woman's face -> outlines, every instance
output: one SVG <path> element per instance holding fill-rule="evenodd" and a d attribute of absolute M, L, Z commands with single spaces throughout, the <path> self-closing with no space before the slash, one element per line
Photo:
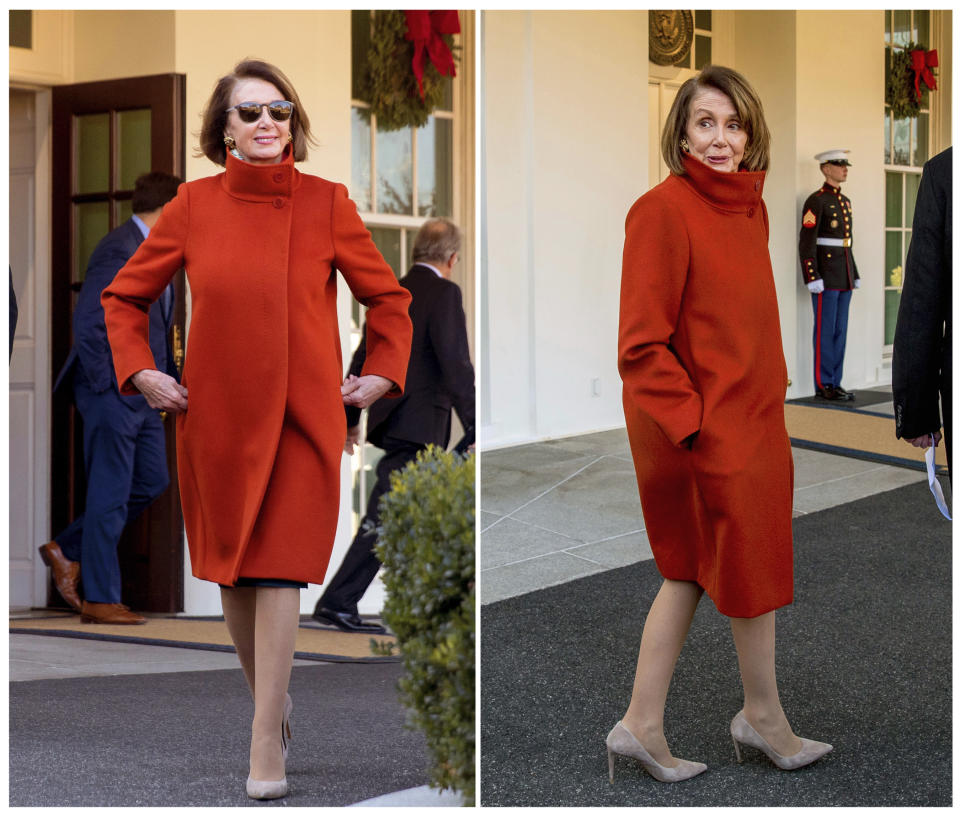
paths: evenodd
<path fill-rule="evenodd" d="M 714 88 L 701 88 L 692 100 L 685 132 L 691 155 L 716 170 L 736 173 L 742 160 L 747 140 L 747 134 L 741 123 L 731 99 L 724 93 Z"/>
<path fill-rule="evenodd" d="M 251 123 L 244 122 L 240 119 L 236 110 L 231 110 L 227 115 L 225 134 L 232 137 L 240 154 L 248 161 L 255 164 L 269 164 L 281 161 L 283 151 L 288 142 L 292 118 L 282 122 L 274 121 L 265 107 L 261 109 L 259 119 Z M 256 78 L 247 78 L 238 80 L 232 92 L 230 107 L 245 102 L 268 103 L 284 99 L 283 95 L 272 83 Z"/>

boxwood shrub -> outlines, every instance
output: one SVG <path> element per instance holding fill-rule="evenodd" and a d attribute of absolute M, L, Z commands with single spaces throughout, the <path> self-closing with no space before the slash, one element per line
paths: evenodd
<path fill-rule="evenodd" d="M 399 682 L 400 699 L 408 710 L 408 722 L 424 733 L 431 759 L 431 786 L 459 791 L 468 807 L 474 804 L 475 754 L 475 456 L 462 457 L 431 445 L 413 462 L 391 476 L 391 491 L 381 498 L 377 554 L 384 567 L 381 575 L 388 594 L 381 616 L 396 635 L 406 672 Z"/>

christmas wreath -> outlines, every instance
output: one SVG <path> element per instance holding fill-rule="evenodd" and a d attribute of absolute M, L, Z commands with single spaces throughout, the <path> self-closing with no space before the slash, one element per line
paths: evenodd
<path fill-rule="evenodd" d="M 917 116 L 922 106 L 927 89 L 937 90 L 936 79 L 931 69 L 938 66 L 938 56 L 936 50 L 927 51 L 916 43 L 911 42 L 905 48 L 893 50 L 886 92 L 886 102 L 890 106 L 895 118 L 909 118 Z"/>
<path fill-rule="evenodd" d="M 376 114 L 378 130 L 390 131 L 410 127 L 421 127 L 426 124 L 431 112 L 443 102 L 445 76 L 455 76 L 455 59 L 453 37 L 460 29 L 456 11 L 415 11 L 377 10 L 373 18 L 369 48 L 359 84 L 359 98 L 369 104 L 363 115 Z"/>

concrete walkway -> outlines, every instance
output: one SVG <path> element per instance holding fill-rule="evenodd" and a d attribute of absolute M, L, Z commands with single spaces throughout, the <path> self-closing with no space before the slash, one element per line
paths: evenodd
<path fill-rule="evenodd" d="M 625 429 L 621 429 L 482 452 L 481 514 L 481 604 L 487 604 L 653 557 L 644 529 L 633 464 Z M 795 469 L 794 516 L 808 514 L 926 479 L 922 472 L 797 448 L 793 450 Z M 869 406 L 869 412 L 893 416 L 891 401 Z M 904 443 L 905 458 L 914 450 Z M 891 392 L 888 386 L 873 391 Z"/>
<path fill-rule="evenodd" d="M 239 671 L 235 654 L 170 647 L 131 644 L 35 635 L 11 634 L 9 638 L 10 650 L 10 683 L 29 683 L 34 681 L 123 676 L 133 679 L 138 676 L 224 670 Z M 418 786 L 355 802 L 353 806 L 407 807 L 461 806 L 460 796 L 447 792 L 440 792 L 427 786 Z M 293 667 L 304 667 L 315 673 L 337 667 L 330 663 L 296 660 Z M 162 732 L 168 719 L 166 712 L 160 711 L 158 726 Z M 423 754 L 423 778 L 426 778 L 427 755 Z M 17 749 L 16 741 L 11 739 L 10 750 L 14 754 Z M 397 715 L 402 719 L 404 715 L 397 702 Z M 377 734 L 372 731 L 365 737 L 377 739 Z"/>

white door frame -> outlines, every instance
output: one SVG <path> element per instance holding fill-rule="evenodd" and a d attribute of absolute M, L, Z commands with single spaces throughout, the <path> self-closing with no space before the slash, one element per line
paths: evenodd
<path fill-rule="evenodd" d="M 52 93 L 50 89 L 12 84 L 11 88 L 34 92 L 35 160 L 34 164 L 32 267 L 26 277 L 30 297 L 18 296 L 21 309 L 9 373 L 11 394 L 17 390 L 32 390 L 32 407 L 29 427 L 9 427 L 10 433 L 19 432 L 29 434 L 31 457 L 29 472 L 10 473 L 11 484 L 15 478 L 28 478 L 28 493 L 32 498 L 23 506 L 8 506 L 8 519 L 18 512 L 26 513 L 22 527 L 28 530 L 27 540 L 9 541 L 11 602 L 15 581 L 24 581 L 29 587 L 30 605 L 37 607 L 47 606 L 48 571 L 40 559 L 36 548 L 50 538 L 50 436 L 51 374 L 50 341 L 51 285 L 51 181 L 52 169 L 51 114 Z M 26 321 L 30 331 L 20 330 Z M 33 304 L 27 315 L 22 309 Z M 16 597 L 23 598 L 25 593 L 19 590 Z M 8 452 L 8 466 L 13 463 Z"/>

